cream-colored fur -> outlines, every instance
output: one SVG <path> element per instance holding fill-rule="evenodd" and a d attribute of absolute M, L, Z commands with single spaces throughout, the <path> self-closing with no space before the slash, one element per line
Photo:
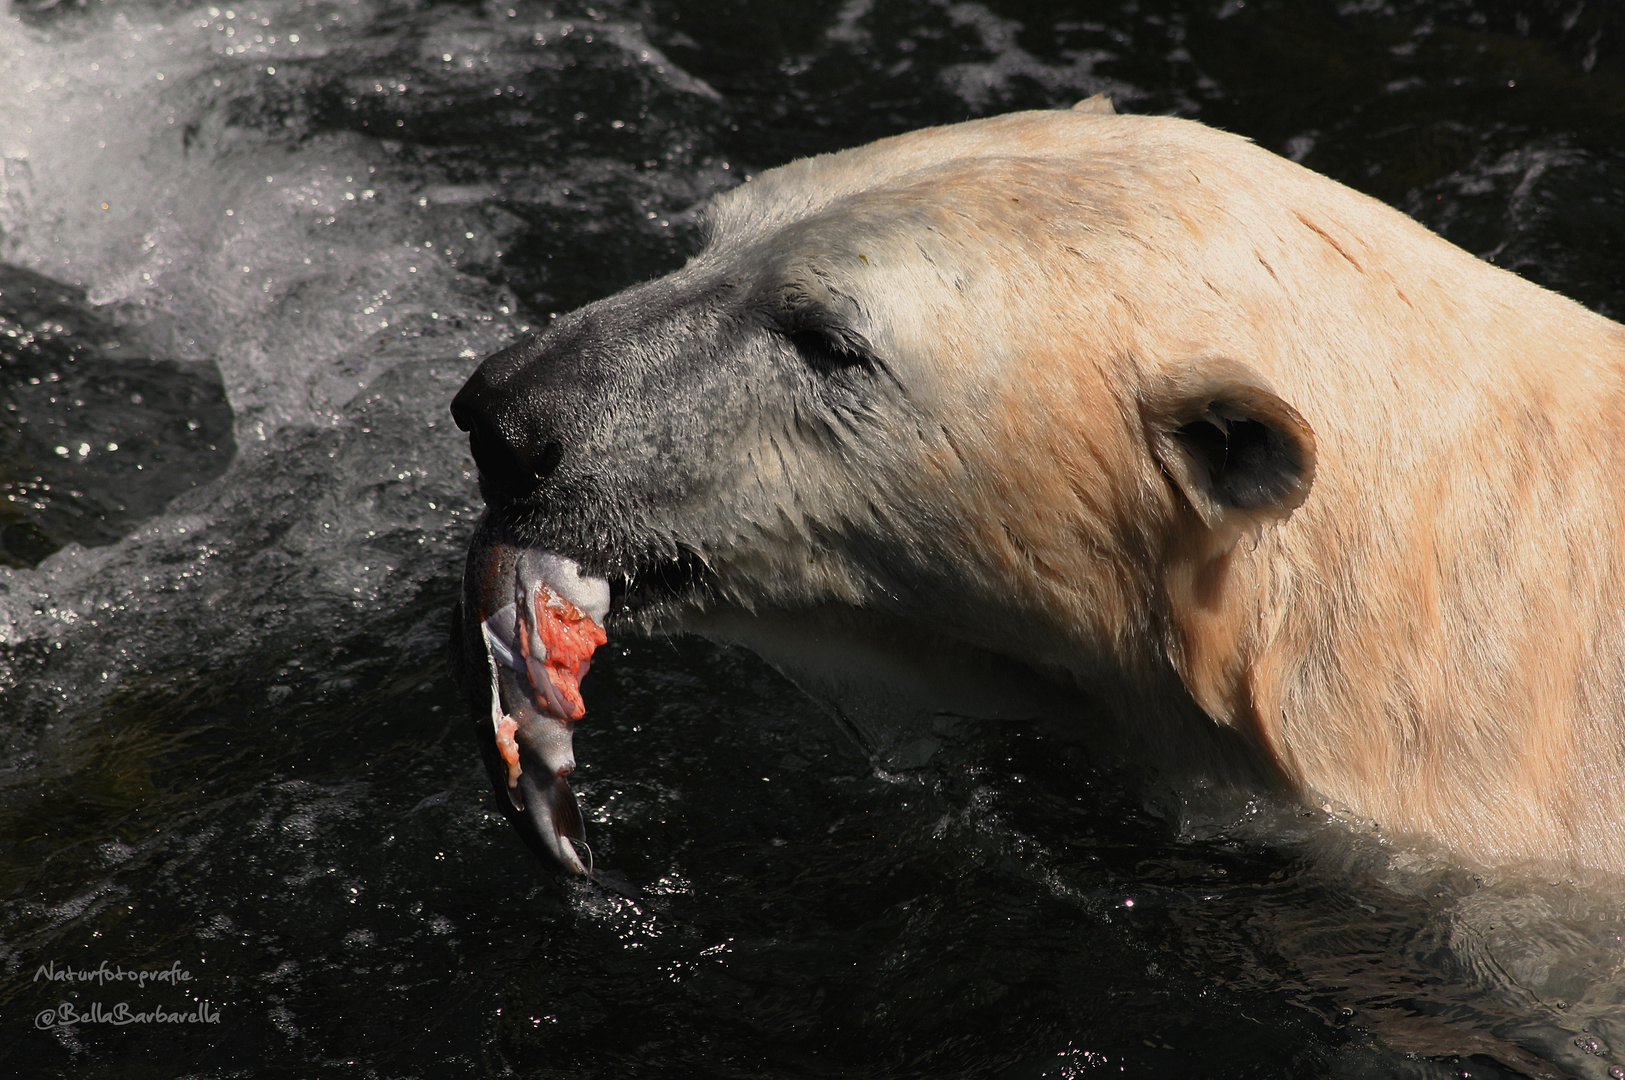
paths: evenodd
<path fill-rule="evenodd" d="M 1476 259 L 1390 208 L 1232 136 L 1184 120 L 1071 112 L 1018 114 L 919 132 L 773 170 L 716 202 L 711 245 L 685 273 L 779 274 L 847 312 L 913 404 L 912 430 L 867 450 L 868 489 L 858 494 L 762 453 L 762 485 L 799 485 L 795 511 L 836 537 L 889 520 L 890 574 L 938 583 L 932 599 L 909 598 L 910 617 L 1067 676 L 1149 726 L 1196 707 L 1249 739 L 1286 786 L 1394 829 L 1435 835 L 1471 861 L 1555 858 L 1625 872 L 1625 580 L 1619 564 L 1625 525 L 1625 328 Z M 1298 469 L 1272 499 L 1238 505 L 1214 496 L 1179 433 L 1212 400 L 1211 418 L 1258 417 L 1289 437 Z M 884 608 L 890 603 L 813 553 L 760 570 L 761 592 Z M 779 556 L 717 551 L 719 571 Z"/>

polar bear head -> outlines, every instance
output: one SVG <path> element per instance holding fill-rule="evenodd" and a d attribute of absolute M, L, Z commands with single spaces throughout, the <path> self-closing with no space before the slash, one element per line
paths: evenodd
<path fill-rule="evenodd" d="M 1238 642 L 1207 650 L 1226 557 L 1293 513 L 1312 488 L 1316 456 L 1311 424 L 1272 385 L 1272 373 L 1218 268 L 1196 266 L 1224 227 L 1221 188 L 1243 143 L 1177 120 L 1033 112 L 925 131 L 775 169 L 718 198 L 709 211 L 705 248 L 680 270 L 562 317 L 547 331 L 485 361 L 457 398 L 453 412 L 470 435 L 492 521 L 519 543 L 559 553 L 612 583 L 617 617 L 668 630 L 729 610 L 762 614 L 844 609 L 980 645 L 1107 693 L 1171 691 L 1162 676 L 1181 671 L 1204 708 L 1230 719 Z M 1265 274 L 1249 256 L 1246 287 Z"/>

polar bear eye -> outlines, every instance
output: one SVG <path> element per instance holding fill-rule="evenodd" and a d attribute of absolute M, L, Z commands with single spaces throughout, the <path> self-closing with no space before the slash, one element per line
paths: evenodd
<path fill-rule="evenodd" d="M 810 280 L 793 281 L 780 287 L 767 307 L 771 328 L 793 348 L 807 366 L 822 376 L 834 376 L 860 369 L 867 372 L 886 368 L 864 336 L 851 325 L 851 316 L 857 313 L 857 303 L 814 274 Z"/>
<path fill-rule="evenodd" d="M 875 357 L 862 337 L 854 332 L 842 333 L 824 326 L 787 329 L 784 335 L 808 366 L 822 375 L 833 375 L 853 368 L 874 369 Z"/>

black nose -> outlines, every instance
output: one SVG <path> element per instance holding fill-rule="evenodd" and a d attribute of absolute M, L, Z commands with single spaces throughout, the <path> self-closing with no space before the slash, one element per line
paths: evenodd
<path fill-rule="evenodd" d="M 529 357 L 529 341 L 485 360 L 451 402 L 451 413 L 458 427 L 469 433 L 470 449 L 486 485 L 507 496 L 527 492 L 555 471 L 563 456 L 563 445 L 548 429 L 548 418 L 528 380 L 513 377 Z"/>

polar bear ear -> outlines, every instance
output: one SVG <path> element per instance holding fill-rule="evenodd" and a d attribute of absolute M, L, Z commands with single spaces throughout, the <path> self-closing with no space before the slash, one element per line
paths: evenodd
<path fill-rule="evenodd" d="M 1263 524 L 1288 517 L 1307 497 L 1314 477 L 1316 454 L 1314 433 L 1299 412 L 1276 394 L 1249 368 L 1231 361 L 1208 361 L 1189 373 L 1163 379 L 1141 401 L 1152 455 L 1186 500 L 1226 547 L 1243 533 L 1255 533 Z"/>

